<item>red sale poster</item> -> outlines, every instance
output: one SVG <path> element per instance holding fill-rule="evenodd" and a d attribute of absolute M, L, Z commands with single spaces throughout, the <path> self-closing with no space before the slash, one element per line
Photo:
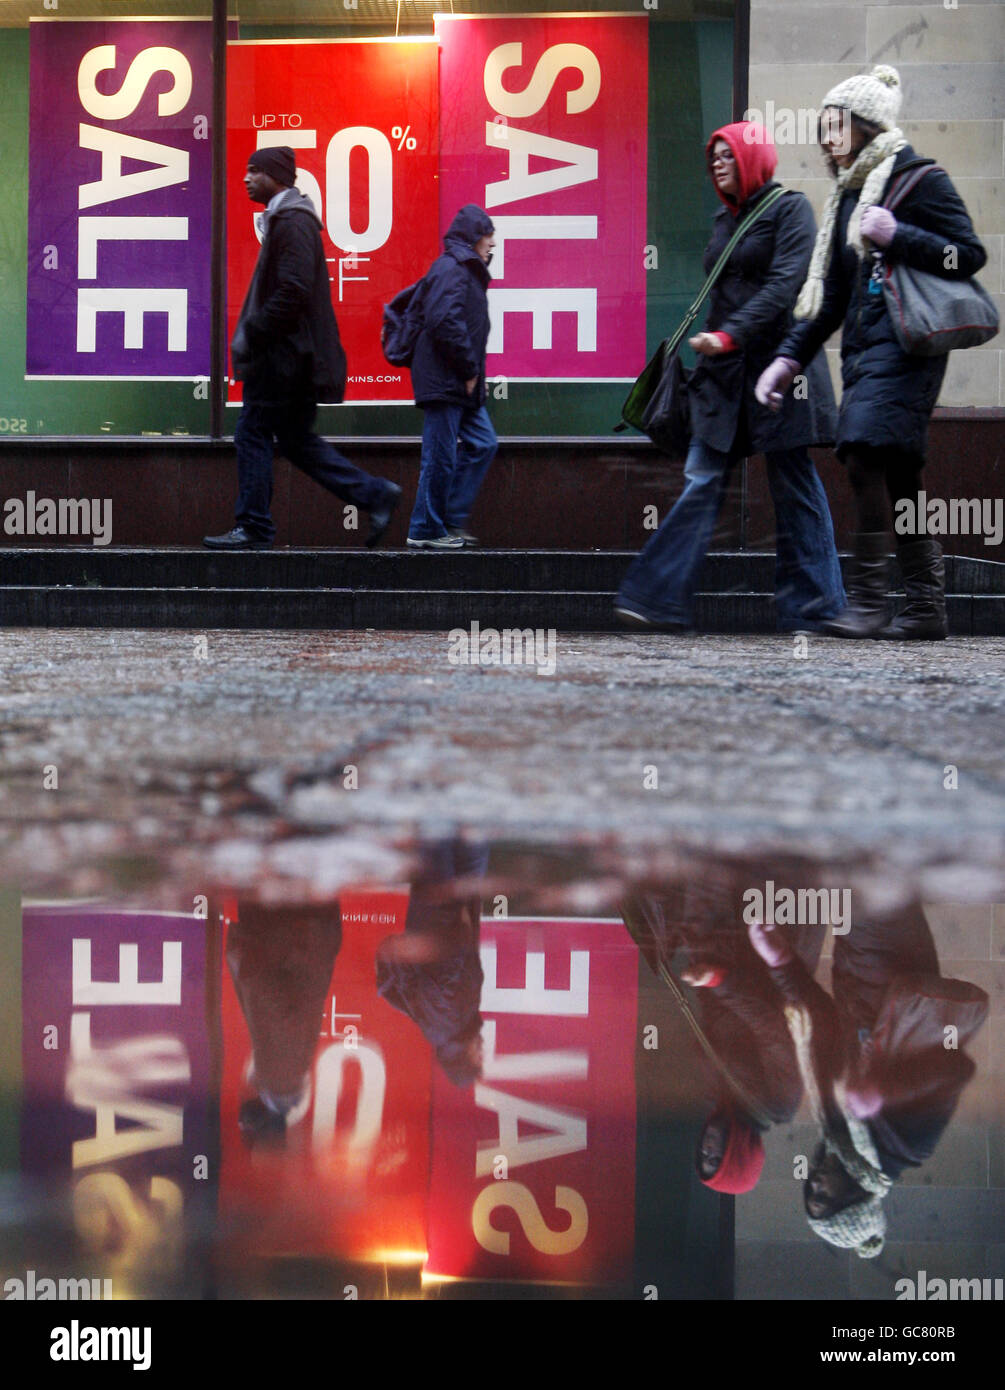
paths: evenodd
<path fill-rule="evenodd" d="M 413 1022 L 377 994 L 374 959 L 382 941 L 404 928 L 407 891 L 345 892 L 331 910 L 331 934 L 315 921 L 254 922 L 248 917 L 228 929 L 223 970 L 220 1217 L 227 1234 L 225 1257 L 237 1262 L 289 1252 L 381 1262 L 420 1262 L 425 1251 L 426 1207 L 429 1162 L 430 1048 Z M 264 1068 L 288 1058 L 305 1024 L 310 1042 L 310 1099 L 280 1144 L 249 1144 L 238 1128 L 241 1103 L 256 1095 L 252 1072 L 252 1035 L 257 1036 L 256 1064 Z M 317 1012 L 305 1014 L 308 998 L 317 1001 Z"/>
<path fill-rule="evenodd" d="M 436 1067 L 433 1082 L 433 1150 L 430 1189 L 428 1277 L 610 1284 L 629 1278 L 634 1247 L 636 1101 L 634 1063 L 637 1022 L 637 953 L 620 922 L 579 920 L 533 921 L 483 919 L 481 924 L 482 998 L 484 1065 L 481 1081 L 467 1091 L 452 1087 Z"/>
<path fill-rule="evenodd" d="M 440 223 L 443 231 L 459 207 L 471 202 L 485 207 L 496 225 L 496 248 L 491 271 L 488 373 L 519 381 L 633 380 L 645 362 L 646 305 L 645 262 L 647 195 L 648 17 L 561 15 L 435 17 L 435 31 L 440 43 Z"/>
<path fill-rule="evenodd" d="M 242 182 L 249 154 L 261 146 L 288 145 L 295 150 L 298 169 L 297 186 L 312 199 L 323 223 L 322 239 L 329 264 L 333 305 L 348 360 L 347 402 L 365 403 L 412 401 L 408 369 L 391 367 L 384 359 L 379 340 L 382 305 L 424 273 L 440 251 L 437 191 L 437 47 L 435 39 L 237 41 L 228 45 L 227 101 L 228 229 L 228 341 L 233 332 L 260 248 L 252 215 L 262 208 L 250 204 Z M 240 401 L 240 383 L 230 387 L 229 404 Z"/>

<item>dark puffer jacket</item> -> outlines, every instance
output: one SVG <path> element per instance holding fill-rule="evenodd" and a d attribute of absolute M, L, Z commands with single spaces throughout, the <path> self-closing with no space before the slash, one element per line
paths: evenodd
<path fill-rule="evenodd" d="M 754 391 L 759 375 L 774 358 L 778 342 L 792 325 L 792 308 L 806 274 L 815 238 L 815 222 L 809 201 L 799 192 L 788 191 L 749 229 L 733 253 L 712 292 L 705 330 L 727 332 L 740 350 L 701 358 L 690 380 L 688 390 L 693 436 L 722 453 L 735 447 L 754 454 L 833 442 L 837 409 L 824 359 L 809 367 L 805 391 L 790 392 L 777 415 L 757 402 Z M 724 207 L 717 216 L 703 262 L 708 274 L 742 219 L 778 184 L 769 181 L 747 198 L 735 217 Z"/>
<path fill-rule="evenodd" d="M 489 329 L 487 287 L 491 278 L 486 265 L 474 250 L 475 243 L 493 231 L 492 219 L 481 208 L 468 204 L 456 215 L 444 239 L 445 250 L 427 273 L 423 295 L 423 328 L 415 348 L 411 369 L 416 406 L 450 402 L 477 409 L 485 401 L 485 358 Z M 471 394 L 466 393 L 465 382 L 477 377 L 477 385 Z"/>
<path fill-rule="evenodd" d="M 230 348 L 235 375 L 244 382 L 243 399 L 265 404 L 283 404 L 294 396 L 309 397 L 319 402 L 338 403 L 343 400 L 346 378 L 346 362 L 332 306 L 329 276 L 320 234 L 320 224 L 310 199 L 292 187 L 280 207 L 269 216 L 268 227 Z"/>
<path fill-rule="evenodd" d="M 797 323 L 777 351 L 806 365 L 842 322 L 842 368 L 843 392 L 837 432 L 837 450 L 840 456 L 857 444 L 896 450 L 923 457 L 926 449 L 928 420 L 935 405 L 946 369 L 947 356 L 929 358 L 906 355 L 897 343 L 883 294 L 870 294 L 871 257 L 860 258 L 847 243 L 848 224 L 860 191 L 848 190 L 841 198 L 821 311 L 815 320 Z M 968 212 L 947 175 L 940 170 L 927 174 L 895 210 L 898 228 L 883 258 L 952 279 L 966 279 L 977 273 L 986 262 L 986 253 L 973 228 Z M 898 153 L 881 202 L 890 194 L 892 181 L 907 169 L 934 161 L 919 158 L 909 145 Z M 956 247 L 956 268 L 946 269 L 947 248 Z"/>

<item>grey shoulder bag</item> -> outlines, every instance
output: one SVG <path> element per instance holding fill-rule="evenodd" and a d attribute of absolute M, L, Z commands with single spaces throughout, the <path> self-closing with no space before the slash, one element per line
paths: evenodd
<path fill-rule="evenodd" d="M 993 338 L 999 331 L 999 317 L 992 298 L 974 279 L 952 280 L 897 262 L 890 264 L 879 258 L 877 264 L 886 305 L 899 344 L 906 354 L 926 357 L 944 355 L 955 349 L 979 346 Z M 883 205 L 891 211 L 913 190 L 924 176 L 933 169 L 944 172 L 937 164 L 910 170 L 900 178 Z"/>

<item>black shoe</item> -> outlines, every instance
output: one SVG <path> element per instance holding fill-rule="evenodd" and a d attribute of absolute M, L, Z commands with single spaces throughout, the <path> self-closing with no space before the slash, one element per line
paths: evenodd
<path fill-rule="evenodd" d="M 904 582 L 907 600 L 903 608 L 888 626 L 884 627 L 876 636 L 883 640 L 945 640 L 948 634 L 946 613 L 944 564 L 941 546 L 935 540 L 921 539 L 906 540 L 897 537 L 898 558 Z"/>
<path fill-rule="evenodd" d="M 367 548 L 373 548 L 378 546 L 388 528 L 401 499 L 401 487 L 388 482 L 386 494 L 383 501 L 370 511 L 370 531 L 365 543 Z"/>
<path fill-rule="evenodd" d="M 261 1144 L 281 1144 L 285 1139 L 287 1126 L 285 1117 L 270 1108 L 258 1096 L 243 1102 L 239 1109 L 238 1122 L 239 1129 L 246 1143 L 250 1145 Z"/>
<path fill-rule="evenodd" d="M 674 634 L 685 634 L 690 632 L 691 628 L 687 624 L 664 621 L 653 620 L 624 604 L 617 604 L 614 609 L 615 614 L 622 626 L 636 630 Z"/>
<path fill-rule="evenodd" d="M 235 526 L 230 532 L 221 535 L 204 537 L 203 542 L 204 546 L 211 549 L 224 550 L 266 550 L 272 548 L 273 542 L 253 535 L 243 527 Z"/>
<path fill-rule="evenodd" d="M 849 605 L 838 616 L 821 624 L 821 630 L 828 635 L 855 640 L 875 637 L 886 626 L 888 619 L 888 596 L 890 563 L 888 536 L 884 533 L 858 533 L 854 541 L 854 556 L 847 588 Z"/>

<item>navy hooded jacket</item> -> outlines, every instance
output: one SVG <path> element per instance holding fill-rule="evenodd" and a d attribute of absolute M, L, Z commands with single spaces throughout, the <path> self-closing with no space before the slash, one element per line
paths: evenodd
<path fill-rule="evenodd" d="M 476 205 L 467 205 L 458 212 L 444 238 L 444 251 L 426 274 L 423 303 L 423 327 L 414 351 L 411 370 L 415 403 L 419 406 L 441 403 L 459 404 L 471 408 L 481 407 L 485 400 L 485 358 L 489 329 L 487 290 L 491 275 L 473 246 L 495 229 L 489 215 Z M 465 383 L 476 376 L 477 384 L 471 395 L 466 392 Z"/>

